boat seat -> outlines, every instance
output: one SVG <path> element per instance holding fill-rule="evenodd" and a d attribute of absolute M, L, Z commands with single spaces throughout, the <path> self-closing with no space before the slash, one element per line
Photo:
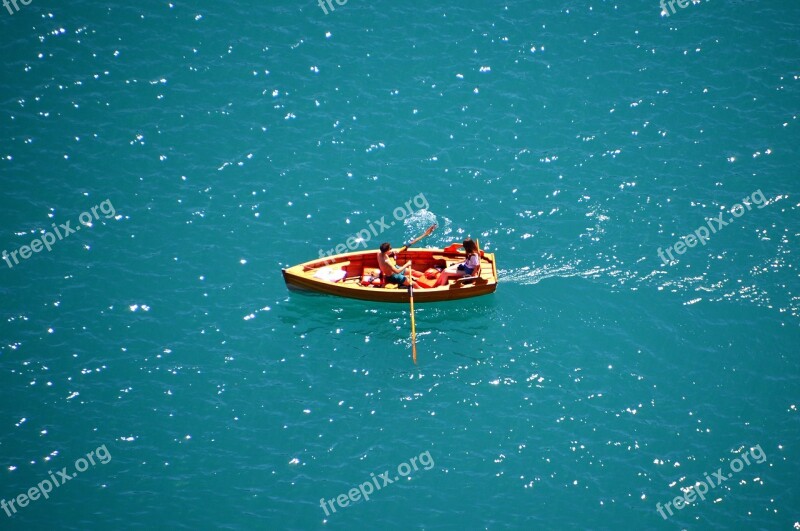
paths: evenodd
<path fill-rule="evenodd" d="M 478 285 L 485 284 L 489 281 L 481 276 L 472 275 L 472 276 L 454 279 L 453 284 L 458 286 L 470 284 L 474 282 L 474 283 Z"/>
<path fill-rule="evenodd" d="M 445 267 L 449 267 L 449 266 L 464 260 L 458 257 L 441 255 L 432 255 L 432 259 L 438 263 L 443 263 Z"/>
<path fill-rule="evenodd" d="M 363 272 L 360 278 L 361 285 L 365 287 L 377 287 L 389 289 L 393 289 L 400 288 L 405 289 L 405 286 L 399 286 L 396 284 L 390 283 L 386 283 L 384 278 L 380 273 L 380 269 L 378 268 L 368 267 L 363 269 Z M 416 282 L 419 289 L 432 288 L 438 279 L 438 275 L 432 279 L 428 279 L 423 275 L 419 277 L 414 277 L 414 281 Z"/>
<path fill-rule="evenodd" d="M 323 269 L 330 269 L 334 270 L 339 269 L 347 269 L 351 262 L 349 261 L 344 261 L 340 262 L 332 263 L 322 266 L 312 267 L 308 266 L 304 267 L 303 271 L 307 273 L 309 272 L 316 271 Z"/>

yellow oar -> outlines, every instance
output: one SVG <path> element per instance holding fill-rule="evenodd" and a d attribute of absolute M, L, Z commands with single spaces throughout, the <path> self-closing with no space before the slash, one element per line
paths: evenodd
<path fill-rule="evenodd" d="M 411 326 L 412 354 L 413 363 L 417 364 L 416 338 L 415 325 L 414 305 L 413 292 L 413 275 L 410 279 L 409 293 L 410 295 L 410 304 Z"/>
<path fill-rule="evenodd" d="M 414 280 L 413 275 L 409 270 L 409 287 L 410 305 L 411 325 L 412 357 L 414 364 L 417 364 L 416 339 L 415 322 L 413 294 L 413 284 Z M 397 252 L 397 254 L 405 251 L 409 246 L 418 242 L 429 235 L 437 228 L 437 224 L 432 224 L 425 232 L 402 247 Z"/>

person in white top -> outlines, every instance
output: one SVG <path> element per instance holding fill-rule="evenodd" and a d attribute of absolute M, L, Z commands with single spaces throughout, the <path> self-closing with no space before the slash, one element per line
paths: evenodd
<path fill-rule="evenodd" d="M 467 276 L 472 276 L 478 267 L 480 262 L 480 256 L 477 244 L 472 240 L 468 238 L 463 241 L 463 246 L 466 253 L 466 258 L 462 263 L 451 266 L 444 270 L 440 275 L 435 287 L 445 286 L 451 278 L 459 278 Z"/>

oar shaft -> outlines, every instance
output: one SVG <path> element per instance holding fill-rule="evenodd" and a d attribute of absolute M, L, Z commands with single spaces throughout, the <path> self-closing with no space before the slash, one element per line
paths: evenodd
<path fill-rule="evenodd" d="M 413 296 L 413 279 L 411 279 L 412 284 L 409 289 L 410 297 L 410 304 L 411 326 L 412 352 L 412 359 L 414 364 L 417 364 L 416 338 L 415 325 L 414 305 Z"/>
<path fill-rule="evenodd" d="M 414 280 L 413 275 L 413 270 L 409 272 L 409 280 L 410 284 L 409 287 L 410 305 L 411 325 L 412 357 L 414 364 L 417 364 L 416 338 L 415 321 L 413 295 L 413 284 Z M 403 246 L 398 252 L 398 254 L 406 251 L 409 246 L 418 242 L 432 233 L 436 228 L 436 224 L 433 224 L 421 235 Z"/>

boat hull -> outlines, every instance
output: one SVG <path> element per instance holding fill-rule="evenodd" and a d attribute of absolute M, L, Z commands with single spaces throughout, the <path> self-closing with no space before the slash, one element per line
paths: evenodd
<path fill-rule="evenodd" d="M 407 288 L 387 288 L 362 286 L 361 281 L 364 271 L 377 267 L 377 250 L 357 251 L 314 260 L 282 270 L 284 279 L 289 288 L 349 298 L 379 302 L 396 303 L 409 303 L 409 294 Z M 446 286 L 435 288 L 414 288 L 414 301 L 418 303 L 437 302 L 463 299 L 490 294 L 496 290 L 497 284 L 496 266 L 494 254 L 482 253 L 480 278 L 468 283 L 460 283 L 452 281 Z M 411 248 L 398 255 L 398 263 L 403 264 L 410 259 L 415 270 L 423 270 L 435 265 L 446 266 L 463 261 L 464 254 L 450 249 L 415 249 Z M 336 272 L 343 271 L 345 276 L 342 281 L 334 282 L 315 277 L 321 269 Z"/>

